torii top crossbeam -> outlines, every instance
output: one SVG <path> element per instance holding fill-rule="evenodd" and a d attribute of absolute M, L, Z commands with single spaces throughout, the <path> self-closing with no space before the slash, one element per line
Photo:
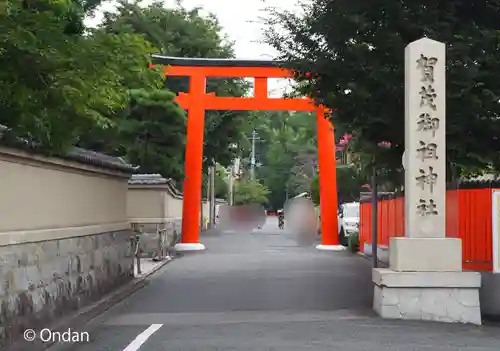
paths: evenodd
<path fill-rule="evenodd" d="M 168 56 L 153 54 L 152 56 L 152 63 L 174 67 L 187 67 L 210 68 L 210 70 L 213 68 L 259 68 L 259 70 L 255 70 L 259 76 L 262 75 L 262 68 L 271 68 L 270 71 L 277 72 L 273 69 L 278 68 L 280 73 L 274 78 L 285 77 L 291 77 L 290 73 L 286 71 L 288 65 L 285 61 L 267 60 L 252 60 L 228 58 L 188 58 Z M 233 75 L 233 77 L 240 76 L 238 75 Z M 190 74 L 182 74 L 186 76 Z M 215 76 L 215 73 L 210 76 Z"/>
<path fill-rule="evenodd" d="M 316 111 L 317 107 L 307 98 L 268 98 L 268 78 L 293 78 L 293 72 L 286 67 L 287 63 L 282 61 L 262 60 L 223 59 L 215 58 L 184 58 L 156 55 L 152 55 L 153 65 L 159 64 L 164 66 L 164 75 L 169 76 L 197 76 L 206 78 L 211 77 L 250 77 L 255 78 L 254 89 L 254 97 L 217 97 L 212 93 L 205 94 L 203 104 L 207 110 L 284 110 L 307 111 Z M 180 93 L 176 101 L 186 109 L 190 109 L 189 99 L 186 93 Z M 197 93 L 190 90 L 190 94 Z"/>

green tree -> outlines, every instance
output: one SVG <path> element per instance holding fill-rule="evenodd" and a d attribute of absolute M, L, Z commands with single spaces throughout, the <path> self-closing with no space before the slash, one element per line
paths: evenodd
<path fill-rule="evenodd" d="M 448 159 L 459 166 L 463 173 L 485 170 L 491 167 L 498 169 L 500 164 L 498 136 L 500 132 L 499 108 L 500 81 L 495 78 L 500 66 L 498 22 L 500 18 L 499 1 L 466 1 L 454 0 L 413 2 L 406 0 L 373 1 L 355 0 L 315 0 L 303 6 L 299 14 L 270 8 L 265 41 L 280 52 L 280 59 L 288 61 L 296 70 L 301 93 L 309 95 L 329 107 L 337 109 L 332 118 L 335 124 L 355 134 L 363 141 L 364 151 L 376 155 L 379 165 L 396 173 L 401 170 L 401 158 L 404 148 L 404 76 L 404 48 L 411 42 L 425 36 L 447 43 L 447 114 L 453 118 L 447 118 L 447 149 Z M 393 147 L 381 154 L 376 145 L 381 141 L 390 141 Z"/>
<path fill-rule="evenodd" d="M 241 180 L 236 183 L 234 191 L 234 205 L 253 204 L 265 204 L 268 200 L 269 190 L 262 184 L 256 181 L 245 180 Z"/>
<path fill-rule="evenodd" d="M 291 130 L 289 141 L 289 152 L 292 155 L 294 164 L 290 170 L 287 186 L 287 190 L 290 195 L 297 195 L 301 193 L 310 191 L 310 182 L 316 171 L 316 167 L 318 162 L 317 151 L 316 119 L 314 113 L 290 113 L 290 117 L 287 120 L 287 125 Z"/>
<path fill-rule="evenodd" d="M 229 191 L 229 186 L 227 181 L 226 180 L 226 169 L 218 163 L 216 166 L 215 188 L 215 197 L 221 199 L 228 199 Z"/>
<path fill-rule="evenodd" d="M 152 47 L 140 36 L 127 34 L 105 35 L 101 33 L 90 31 L 84 35 L 83 21 L 85 14 L 94 9 L 100 1 L 57 1 L 41 0 L 37 1 L 10 1 L 8 11 L 0 13 L 0 63 L 2 67 L 0 74 L 0 123 L 9 126 L 13 135 L 29 140 L 41 148 L 54 153 L 63 153 L 71 146 L 79 142 L 84 131 L 108 128 L 114 123 L 115 112 L 128 106 L 129 96 L 128 89 L 124 84 L 134 79 L 138 88 L 154 85 L 160 77 L 154 70 L 145 73 Z"/>
<path fill-rule="evenodd" d="M 117 140 L 119 144 L 118 153 L 125 154 L 131 163 L 141 165 L 141 171 L 145 173 L 158 173 L 166 175 L 175 180 L 183 179 L 183 160 L 184 156 L 183 147 L 185 143 L 184 135 L 186 120 L 186 114 L 173 101 L 175 94 L 166 90 L 131 90 L 130 111 L 119 125 Z"/>
<path fill-rule="evenodd" d="M 290 177 L 290 171 L 295 164 L 294 155 L 291 150 L 292 146 L 292 142 L 295 133 L 293 129 L 283 124 L 281 128 L 276 128 L 270 129 L 268 134 L 269 144 L 266 153 L 265 162 L 259 171 L 258 176 L 271 191 L 269 198 L 270 206 L 274 209 L 282 208 L 284 203 L 288 197 L 294 195 L 289 193 L 288 181 Z"/>
<path fill-rule="evenodd" d="M 198 8 L 187 10 L 179 3 L 175 9 L 165 8 L 163 2 L 157 1 L 145 7 L 140 6 L 139 1 L 119 1 L 116 11 L 106 13 L 103 27 L 109 33 L 132 33 L 141 35 L 156 48 L 157 53 L 168 56 L 191 57 L 229 58 L 234 56 L 232 45 L 221 33 L 221 28 L 214 14 L 203 16 Z M 231 144 L 240 142 L 243 136 L 241 130 L 246 121 L 247 112 L 238 111 L 207 111 L 205 121 L 204 166 L 205 173 L 209 165 L 216 162 L 226 166 L 231 162 L 238 150 L 230 148 Z M 207 80 L 207 92 L 214 92 L 219 96 L 244 96 L 249 86 L 240 79 L 215 78 Z M 185 77 L 169 77 L 165 84 L 166 88 L 176 93 L 188 91 L 188 83 Z"/>
<path fill-rule="evenodd" d="M 316 120 L 314 114 L 305 112 L 269 111 L 262 112 L 255 112 L 250 115 L 249 122 L 245 132 L 248 136 L 255 129 L 260 139 L 256 146 L 256 159 L 262 165 L 256 169 L 256 177 L 270 190 L 268 205 L 274 210 L 282 207 L 287 198 L 309 190 L 310 179 L 314 173 L 316 163 Z M 250 144 L 244 144 L 243 151 L 243 166 L 248 174 L 250 167 Z"/>
<path fill-rule="evenodd" d="M 319 178 L 319 174 L 317 174 L 311 179 L 310 188 L 310 193 L 311 199 L 316 205 L 320 205 L 320 195 Z"/>
<path fill-rule="evenodd" d="M 350 202 L 359 201 L 360 193 L 362 191 L 367 191 L 362 189 L 362 185 L 366 184 L 366 179 L 359 173 L 355 167 L 348 165 L 337 165 L 337 185 L 339 202 Z M 316 174 L 311 180 L 310 187 L 311 198 L 315 203 L 319 205 L 320 201 L 319 178 L 320 174 Z"/>
<path fill-rule="evenodd" d="M 294 158 L 294 164 L 290 170 L 289 176 L 288 180 L 286 184 L 289 194 L 293 195 L 297 195 L 301 193 L 310 191 L 310 183 L 316 172 L 317 156 L 316 150 L 306 149 L 298 152 Z"/>

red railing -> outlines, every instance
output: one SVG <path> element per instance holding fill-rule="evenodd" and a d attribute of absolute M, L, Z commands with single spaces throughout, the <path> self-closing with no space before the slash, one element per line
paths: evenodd
<path fill-rule="evenodd" d="M 446 196 L 446 237 L 457 237 L 462 239 L 463 263 L 463 268 L 469 270 L 480 270 L 491 271 L 493 266 L 492 229 L 492 189 L 488 188 L 481 189 L 470 189 L 448 190 Z M 378 201 L 378 219 L 377 242 L 380 247 L 389 247 L 390 238 L 404 236 L 404 197 Z M 361 203 L 360 214 L 360 247 L 364 248 L 364 244 L 372 244 L 372 207 L 371 202 Z"/>

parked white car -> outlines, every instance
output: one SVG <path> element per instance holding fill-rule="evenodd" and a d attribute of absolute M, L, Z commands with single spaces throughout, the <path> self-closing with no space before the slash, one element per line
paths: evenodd
<path fill-rule="evenodd" d="M 339 226 L 339 240 L 342 245 L 347 245 L 347 238 L 354 234 L 359 233 L 360 219 L 360 202 L 343 203 L 339 208 L 338 220 Z"/>

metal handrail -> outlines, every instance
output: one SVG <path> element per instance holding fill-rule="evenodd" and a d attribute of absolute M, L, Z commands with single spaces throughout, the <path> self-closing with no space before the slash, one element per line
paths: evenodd
<path fill-rule="evenodd" d="M 153 259 L 157 261 L 160 261 L 165 259 L 167 255 L 166 254 L 166 250 L 165 245 L 167 233 L 167 229 L 165 228 L 159 229 L 160 225 L 157 225 L 157 229 L 158 241 L 156 256 Z"/>
<path fill-rule="evenodd" d="M 133 249 L 132 262 L 132 268 L 134 272 L 135 270 L 135 265 L 137 265 L 137 274 L 141 274 L 140 253 L 141 253 L 140 246 L 140 236 L 141 235 L 137 234 L 131 237 L 131 248 Z"/>
<path fill-rule="evenodd" d="M 136 235 L 136 243 L 135 254 L 137 266 L 137 270 L 138 274 L 139 274 L 143 273 L 141 272 L 140 255 L 140 235 Z"/>
<path fill-rule="evenodd" d="M 135 265 L 137 265 L 137 273 L 141 275 L 142 269 L 141 271 L 140 257 L 141 253 L 140 242 L 142 231 L 142 226 L 132 225 L 132 231 L 136 234 L 131 237 L 131 248 L 133 253 L 132 256 L 132 268 L 134 272 L 135 270 Z"/>
<path fill-rule="evenodd" d="M 175 254 L 175 245 L 180 242 L 180 236 L 176 229 L 175 223 L 171 222 L 171 223 L 156 224 L 157 243 L 157 247 L 152 258 L 155 261 L 161 261 L 172 258 Z M 132 230 L 134 234 L 131 238 L 132 268 L 134 272 L 137 264 L 137 273 L 140 274 L 142 273 L 140 261 L 143 251 L 141 248 L 141 237 L 144 233 L 144 229 L 142 225 L 138 224 L 132 224 Z M 170 241 L 168 237 L 169 230 L 168 225 L 172 225 L 172 237 Z"/>
<path fill-rule="evenodd" d="M 180 236 L 178 233 L 174 222 L 169 223 L 172 227 L 171 226 L 172 232 L 172 236 L 171 240 L 168 240 L 168 230 L 166 227 L 160 228 L 160 224 L 157 225 L 157 230 L 158 240 L 157 251 L 154 259 L 158 261 L 171 258 L 173 252 L 175 252 L 175 245 L 180 242 Z"/>
<path fill-rule="evenodd" d="M 140 244 L 139 246 L 140 240 L 140 236 L 138 235 L 136 235 L 135 246 L 135 251 L 134 256 L 136 256 L 137 257 L 140 253 Z"/>

